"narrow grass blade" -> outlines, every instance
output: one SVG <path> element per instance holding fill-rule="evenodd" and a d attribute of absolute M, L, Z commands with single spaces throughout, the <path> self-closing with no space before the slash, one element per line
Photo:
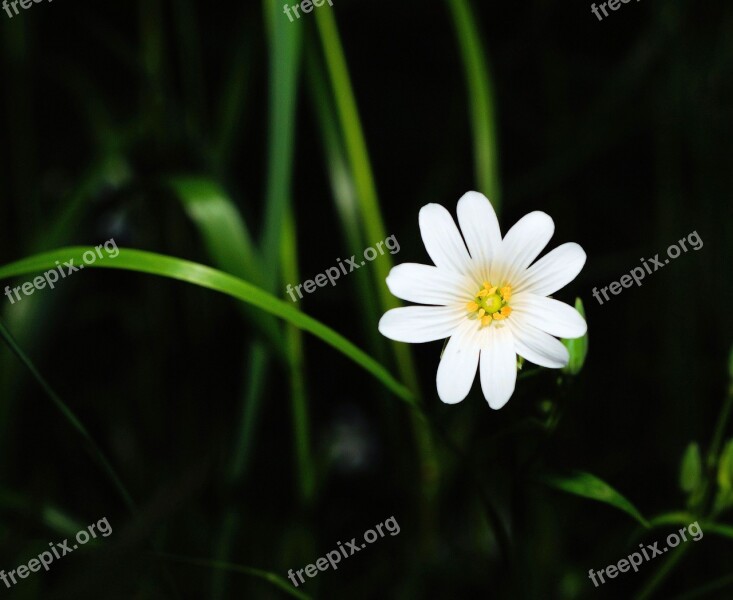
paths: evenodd
<path fill-rule="evenodd" d="M 387 238 L 370 161 L 346 62 L 333 11 L 320 11 L 315 14 L 341 130 L 341 134 L 349 161 L 349 166 L 357 193 L 361 221 L 365 236 L 372 244 Z M 376 291 L 383 311 L 400 306 L 400 302 L 390 293 L 386 285 L 386 279 L 393 264 L 389 256 L 385 255 L 374 263 L 374 279 Z M 411 389 L 420 397 L 418 381 L 409 347 L 404 344 L 393 343 L 393 347 L 401 375 Z"/>
<path fill-rule="evenodd" d="M 267 168 L 265 221 L 261 248 L 265 266 L 265 290 L 274 291 L 274 286 L 279 280 L 278 275 L 281 249 L 280 242 L 284 223 L 291 201 L 291 185 L 294 148 L 298 81 L 302 35 L 302 25 L 299 20 L 291 23 L 283 16 L 281 4 L 274 0 L 263 0 L 265 19 L 269 35 L 270 63 L 268 126 L 268 137 L 269 143 Z"/>
<path fill-rule="evenodd" d="M 26 367 L 38 383 L 67 421 L 83 439 L 87 449 L 93 457 L 98 462 L 114 484 L 129 510 L 135 513 L 135 505 L 132 498 L 114 469 L 91 435 L 74 413 L 61 399 L 41 375 L 35 366 L 20 347 L 7 329 L 2 321 L 0 321 L 0 335 L 11 350 Z"/>
<path fill-rule="evenodd" d="M 214 167 L 215 171 L 220 174 L 226 172 L 229 165 L 235 141 L 241 134 L 241 127 L 248 103 L 247 84 L 250 78 L 254 58 L 254 51 L 250 44 L 238 43 L 236 48 L 233 52 L 231 67 L 224 87 L 219 96 L 220 100 L 217 111 L 214 146 L 212 150 Z M 240 34 L 240 39 L 245 40 L 252 39 L 251 27 L 247 26 L 245 30 Z"/>
<path fill-rule="evenodd" d="M 309 505 L 313 497 L 315 482 L 314 466 L 311 447 L 310 423 L 306 390 L 302 331 L 292 325 L 286 327 L 286 350 L 289 360 L 291 401 L 295 447 L 295 469 L 298 478 L 301 500 L 305 506 Z M 285 230 L 282 237 L 282 273 L 285 281 L 299 281 L 297 257 L 297 237 L 292 209 L 285 222 Z"/>
<path fill-rule="evenodd" d="M 476 22 L 469 0 L 447 0 L 460 48 L 468 92 L 471 116 L 471 124 L 474 140 L 475 173 L 480 190 L 490 198 L 497 213 L 501 210 L 501 198 L 495 108 L 495 95 L 490 70 Z"/>
<path fill-rule="evenodd" d="M 183 84 L 185 101 L 186 126 L 189 134 L 192 138 L 199 139 L 207 127 L 206 101 L 205 94 L 206 86 L 204 81 L 200 38 L 198 30 L 198 20 L 196 12 L 196 4 L 191 0 L 178 0 L 173 14 L 176 22 L 178 38 L 180 78 Z"/>
<path fill-rule="evenodd" d="M 306 68 L 308 87 L 322 139 L 327 170 L 334 202 L 340 222 L 348 255 L 363 251 L 368 246 L 364 238 L 356 189 L 346 158 L 346 154 L 340 134 L 334 103 L 320 62 L 312 46 L 308 45 L 306 52 Z M 357 272 L 353 275 L 356 285 L 362 321 L 373 352 L 380 358 L 384 357 L 386 348 L 385 338 L 380 335 L 374 324 L 378 322 L 380 314 L 368 273 Z"/>
<path fill-rule="evenodd" d="M 345 58 L 333 11 L 317 11 L 316 19 L 328 71 L 345 148 L 358 196 L 362 224 L 366 237 L 370 244 L 375 243 L 386 238 L 385 228 L 379 205 L 378 197 L 366 144 Z M 373 264 L 378 284 L 377 290 L 383 307 L 388 308 L 399 306 L 399 302 L 390 294 L 384 282 L 392 265 L 391 258 L 385 255 Z"/>
<path fill-rule="evenodd" d="M 567 493 L 595 500 L 612 506 L 628 514 L 646 528 L 650 528 L 650 523 L 643 517 L 633 504 L 608 484 L 592 474 L 585 472 L 578 472 L 569 477 L 555 476 L 546 476 L 543 480 L 546 484 Z"/>
<path fill-rule="evenodd" d="M 168 183 L 182 203 L 185 212 L 201 235 L 205 248 L 213 263 L 217 268 L 260 286 L 264 281 L 261 258 L 254 244 L 250 233 L 235 204 L 217 182 L 205 177 L 181 176 L 171 178 Z M 278 351 L 280 357 L 285 358 L 280 328 L 274 318 L 266 317 L 251 307 L 243 305 L 243 313 L 246 319 L 259 329 Z"/>
<path fill-rule="evenodd" d="M 66 536 L 74 535 L 83 528 L 83 524 L 75 520 L 58 508 L 48 503 L 38 503 L 25 495 L 9 490 L 0 488 L 0 510 L 13 512 L 15 516 L 19 515 L 43 524 L 55 533 Z"/>
<path fill-rule="evenodd" d="M 234 203 L 217 182 L 205 177 L 180 176 L 169 179 L 170 185 L 181 201 L 186 214 L 196 226 L 202 236 L 206 249 L 212 260 L 219 268 L 236 276 L 259 285 L 262 281 L 259 256 L 249 231 Z"/>
<path fill-rule="evenodd" d="M 349 166 L 356 190 L 364 234 L 371 245 L 387 238 L 371 165 L 345 57 L 333 11 L 317 11 L 316 20 L 341 132 L 340 133 L 349 161 Z M 432 531 L 433 525 L 439 468 L 433 452 L 432 438 L 424 422 L 413 411 L 409 416 L 415 437 L 422 475 L 421 522 L 424 532 Z M 383 311 L 399 306 L 400 302 L 389 292 L 385 281 L 393 263 L 391 258 L 386 255 L 374 263 L 374 287 Z M 419 400 L 420 388 L 410 349 L 406 344 L 393 342 L 392 346 L 401 377 Z M 431 540 L 425 537 L 425 548 L 431 547 Z"/>
<path fill-rule="evenodd" d="M 251 343 L 243 371 L 242 384 L 244 391 L 240 408 L 240 415 L 235 432 L 235 438 L 226 473 L 226 483 L 230 491 L 234 489 L 248 472 L 257 438 L 257 426 L 262 410 L 262 402 L 271 355 L 267 347 L 259 341 Z M 214 547 L 215 556 L 218 561 L 226 562 L 231 553 L 233 542 L 236 537 L 240 522 L 240 518 L 235 500 L 227 509 L 219 530 Z M 227 573 L 218 570 L 212 574 L 210 598 L 215 599 L 224 597 L 227 583 Z"/>
<path fill-rule="evenodd" d="M 266 571 L 261 569 L 229 563 L 200 558 L 183 557 L 165 553 L 155 553 L 159 559 L 174 562 L 207 568 L 223 570 L 255 577 L 265 580 L 289 595 L 300 600 L 310 600 L 310 596 L 296 589 L 281 577 L 274 573 Z"/>
<path fill-rule="evenodd" d="M 117 257 L 98 260 L 87 266 L 100 268 L 128 270 L 166 277 L 196 285 L 222 293 L 247 303 L 284 320 L 316 336 L 349 358 L 379 380 L 398 397 L 412 404 L 414 395 L 392 376 L 386 368 L 331 328 L 297 310 L 288 303 L 239 278 L 201 264 L 177 258 L 139 250 L 120 248 Z M 68 261 L 73 258 L 75 265 L 82 265 L 84 252 L 94 252 L 94 246 L 63 248 L 29 257 L 0 267 L 0 280 L 21 275 L 34 274 L 56 267 L 55 260 Z"/>

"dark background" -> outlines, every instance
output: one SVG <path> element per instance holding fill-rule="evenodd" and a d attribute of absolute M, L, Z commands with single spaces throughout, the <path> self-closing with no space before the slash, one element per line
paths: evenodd
<path fill-rule="evenodd" d="M 63 536 L 48 515 L 51 506 L 83 526 L 107 516 L 115 532 L 96 549 L 84 549 L 1 594 L 13 598 L 285 597 L 256 578 L 205 567 L 156 558 L 152 549 L 180 556 L 213 559 L 226 514 L 238 522 L 228 561 L 286 575 L 394 514 L 402 529 L 303 586 L 315 598 L 628 598 L 640 590 L 663 562 L 660 558 L 595 590 L 587 575 L 635 551 L 637 524 L 614 508 L 548 489 L 537 481 L 542 474 L 584 469 L 612 484 L 647 516 L 685 507 L 678 483 L 681 456 L 691 440 L 708 448 L 729 383 L 727 369 L 731 347 L 733 140 L 733 9 L 727 2 L 630 2 L 599 23 L 586 2 L 481 2 L 474 6 L 495 81 L 502 197 L 502 231 L 532 209 L 549 212 L 557 226 L 551 247 L 570 240 L 583 245 L 589 260 L 580 277 L 557 295 L 563 301 L 584 300 L 591 346 L 584 371 L 558 389 L 554 372 L 524 381 L 503 411 L 490 411 L 477 386 L 459 406 L 442 406 L 433 385 L 441 344 L 413 347 L 427 413 L 443 432 L 432 437 L 441 472 L 434 510 L 427 525 L 420 519 L 420 477 L 408 409 L 352 363 L 313 337 L 305 337 L 305 366 L 318 490 L 305 507 L 296 498 L 288 370 L 271 362 L 250 466 L 241 481 L 228 485 L 225 474 L 237 426 L 253 329 L 231 299 L 179 282 L 121 271 L 89 271 L 11 307 L 3 297 L 3 319 L 52 386 L 92 432 L 138 503 L 140 514 L 133 518 L 66 422 L 6 348 L 0 348 L 0 566 L 8 572 Z M 261 3 L 171 1 L 109 2 L 59 0 L 35 4 L 11 20 L 0 11 L 0 224 L 0 263 L 66 245 L 116 243 L 211 264 L 200 237 L 159 178 L 180 173 L 210 175 L 231 196 L 257 240 L 261 238 L 267 161 L 268 53 Z M 338 23 L 377 182 L 386 228 L 402 245 L 395 262 L 428 262 L 416 223 L 420 206 L 438 201 L 454 213 L 456 200 L 475 185 L 466 87 L 449 12 L 442 2 L 333 0 Z M 302 282 L 360 249 L 345 246 L 332 199 L 314 107 L 302 78 L 298 98 L 293 187 Z M 731 573 L 731 541 L 708 534 L 679 564 L 655 597 L 668 598 Z M 301 301 L 301 309 L 366 347 L 356 282 L 366 269 Z M 601 307 L 590 295 L 695 230 L 704 243 Z M 213 158 L 222 92 L 242 55 L 244 89 L 226 160 Z M 479 479 L 509 530 L 513 551 L 510 567 L 503 565 L 473 482 Z M 548 400 L 562 415 L 554 432 L 532 425 L 544 419 Z M 306 45 L 317 45 L 313 14 L 303 16 Z M 662 541 L 669 529 L 658 529 L 640 539 Z M 187 87 L 191 69 L 201 74 L 200 87 Z M 730 587 L 704 596 L 730 598 Z M 20 313 L 33 303 L 31 322 Z"/>

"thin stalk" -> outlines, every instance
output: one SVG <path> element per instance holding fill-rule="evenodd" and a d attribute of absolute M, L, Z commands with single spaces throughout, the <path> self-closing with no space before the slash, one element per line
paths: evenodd
<path fill-rule="evenodd" d="M 469 99 L 474 149 L 475 176 L 480 190 L 490 198 L 497 213 L 501 204 L 501 196 L 495 109 L 495 95 L 489 66 L 471 5 L 468 0 L 446 0 L 452 16 L 458 42 L 460 47 Z"/>
<path fill-rule="evenodd" d="M 386 235 L 369 155 L 344 53 L 333 11 L 318 11 L 315 16 L 345 147 L 358 196 L 365 236 L 372 243 L 385 239 Z M 435 501 L 438 488 L 439 468 L 433 452 L 432 442 L 428 428 L 411 411 L 410 418 L 421 467 L 421 481 L 422 485 L 421 504 L 423 531 L 430 531 L 434 522 Z M 409 347 L 405 344 L 393 343 L 392 345 L 401 378 L 415 395 L 418 405 L 421 398 L 419 383 Z M 385 281 L 392 266 L 391 258 L 385 255 L 373 263 L 376 292 L 383 310 L 396 307 L 401 304 L 388 290 Z"/>
<path fill-rule="evenodd" d="M 303 351 L 303 335 L 299 329 L 291 325 L 286 325 L 286 351 L 289 365 L 293 428 L 295 443 L 295 464 L 302 504 L 307 507 L 312 500 L 315 486 L 315 478 L 311 448 L 310 424 L 305 381 L 305 369 Z M 284 224 L 285 228 L 282 238 L 282 272 L 285 281 L 300 281 L 297 259 L 297 236 L 292 209 L 288 213 Z"/>
<path fill-rule="evenodd" d="M 717 463 L 726 428 L 733 408 L 733 381 L 730 386 L 717 420 L 715 431 L 708 455 L 707 462 L 709 469 L 714 469 Z"/>
<path fill-rule="evenodd" d="M 127 508 L 134 514 L 136 510 L 135 504 L 126 488 L 106 457 L 85 427 L 73 412 L 61 399 L 46 381 L 17 343 L 2 321 L 0 319 L 0 335 L 11 350 L 26 367 L 57 408 L 72 427 L 84 440 L 86 449 L 99 464 L 108 476 L 121 496 Z"/>
<path fill-rule="evenodd" d="M 672 554 L 667 559 L 660 569 L 655 573 L 642 590 L 636 597 L 636 600 L 645 600 L 651 597 L 662 584 L 666 580 L 677 565 L 685 555 L 692 545 L 688 544 L 683 546 L 679 546 L 673 550 Z"/>
<path fill-rule="evenodd" d="M 733 383 L 731 383 L 716 423 L 716 428 L 707 458 L 708 476 L 704 492 L 704 496 L 701 504 L 707 507 L 710 503 L 712 490 L 714 489 L 714 472 L 718 462 L 720 450 L 725 431 L 733 406 Z M 678 547 L 660 569 L 650 580 L 636 599 L 643 600 L 650 597 L 672 572 L 684 555 L 689 545 Z"/>
<path fill-rule="evenodd" d="M 271 572 L 256 568 L 220 561 L 202 558 L 179 556 L 167 553 L 158 552 L 154 554 L 156 558 L 188 565 L 209 568 L 248 575 L 267 581 L 289 595 L 302 600 L 310 600 L 310 596 L 297 590 L 281 577 Z"/>
<path fill-rule="evenodd" d="M 268 151 L 264 229 L 261 248 L 265 266 L 264 272 L 267 290 L 272 292 L 279 279 L 278 274 L 280 264 L 281 238 L 285 218 L 291 202 L 291 188 L 295 139 L 295 129 L 302 32 L 302 25 L 298 22 L 290 23 L 281 13 L 281 6 L 274 0 L 263 0 L 264 16 L 269 38 L 270 73 L 269 78 L 268 135 L 269 144 Z"/>

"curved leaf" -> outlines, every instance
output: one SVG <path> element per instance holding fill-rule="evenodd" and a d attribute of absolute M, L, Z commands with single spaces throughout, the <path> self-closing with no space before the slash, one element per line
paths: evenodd
<path fill-rule="evenodd" d="M 400 398 L 412 404 L 413 394 L 392 376 L 386 368 L 331 328 L 297 310 L 289 304 L 253 285 L 234 276 L 198 263 L 146 251 L 120 248 L 117 257 L 98 260 L 88 266 L 98 268 L 108 268 L 134 271 L 171 278 L 223 293 L 254 306 L 270 314 L 274 315 L 323 340 L 372 374 Z M 75 265 L 83 266 L 82 254 L 95 251 L 93 247 L 67 247 L 35 255 L 0 267 L 0 280 L 21 275 L 33 274 L 54 268 L 57 261 L 67 262 L 73 258 Z"/>
<path fill-rule="evenodd" d="M 585 472 L 578 472 L 568 477 L 554 476 L 546 476 L 543 480 L 547 485 L 568 493 L 602 502 L 615 507 L 631 516 L 645 527 L 649 528 L 650 524 L 628 500 L 608 484 L 592 474 Z"/>
<path fill-rule="evenodd" d="M 256 577 L 267 581 L 280 589 L 290 595 L 301 600 L 310 600 L 310 596 L 297 590 L 281 577 L 274 573 L 251 567 L 238 565 L 230 563 L 205 559 L 193 558 L 177 556 L 165 553 L 157 553 L 158 558 L 190 565 L 222 570 L 239 573 Z"/>

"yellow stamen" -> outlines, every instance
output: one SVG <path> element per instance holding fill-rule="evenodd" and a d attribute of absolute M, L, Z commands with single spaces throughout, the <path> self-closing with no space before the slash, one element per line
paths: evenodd
<path fill-rule="evenodd" d="M 481 289 L 475 294 L 474 299 L 466 304 L 466 308 L 469 313 L 468 318 L 478 320 L 481 327 L 486 327 L 491 325 L 492 321 L 501 321 L 507 318 L 511 314 L 512 310 L 507 304 L 511 296 L 511 287 L 507 285 L 500 288 L 499 286 L 493 286 L 490 282 L 484 281 Z"/>

